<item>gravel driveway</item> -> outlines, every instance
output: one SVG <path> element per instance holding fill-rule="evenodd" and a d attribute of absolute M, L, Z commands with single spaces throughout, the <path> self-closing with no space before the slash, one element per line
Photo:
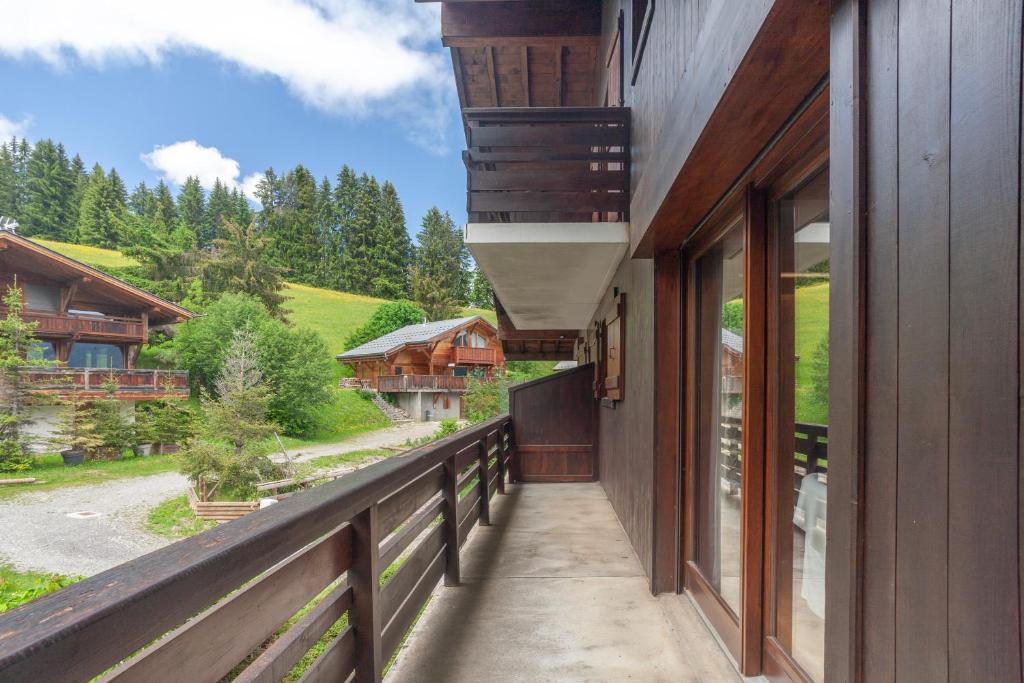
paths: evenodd
<path fill-rule="evenodd" d="M 0 502 L 0 563 L 9 564 L 19 571 L 32 570 L 71 575 L 90 576 L 169 544 L 173 540 L 146 532 L 145 523 L 149 510 L 165 500 L 185 493 L 188 484 L 185 477 L 176 472 L 142 477 L 129 478 L 93 485 L 75 486 L 22 494 Z M 360 435 L 340 443 L 318 445 L 288 451 L 298 461 L 367 449 L 403 445 L 407 439 L 415 439 L 434 433 L 439 423 L 410 422 Z"/>

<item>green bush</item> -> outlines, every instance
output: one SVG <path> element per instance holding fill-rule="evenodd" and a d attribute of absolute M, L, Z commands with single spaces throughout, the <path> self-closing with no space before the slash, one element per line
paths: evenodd
<path fill-rule="evenodd" d="M 216 396 L 214 384 L 223 364 L 226 350 L 236 330 L 248 329 L 253 332 L 260 363 L 271 397 L 268 408 L 268 418 L 279 425 L 289 435 L 309 434 L 321 426 L 323 406 L 329 405 L 332 399 L 328 390 L 333 364 L 324 341 L 317 333 L 304 329 L 294 330 L 272 317 L 264 305 L 252 297 L 242 294 L 225 294 L 208 306 L 204 315 L 181 326 L 175 342 L 182 367 L 189 371 L 195 389 L 203 388 Z"/>
<path fill-rule="evenodd" d="M 377 307 L 370 319 L 345 339 L 344 346 L 346 351 L 356 347 L 406 326 L 423 322 L 426 318 L 426 313 L 412 302 L 405 300 L 386 302 Z"/>
<path fill-rule="evenodd" d="M 464 415 L 470 423 L 475 424 L 482 422 L 508 411 L 508 382 L 502 378 L 494 378 L 484 379 L 469 377 L 467 381 L 467 389 L 464 395 Z"/>
<path fill-rule="evenodd" d="M 20 472 L 29 469 L 32 464 L 32 460 L 31 456 L 27 454 L 23 444 L 20 440 L 11 438 L 0 439 L 0 472 Z"/>
<path fill-rule="evenodd" d="M 438 439 L 446 437 L 458 431 L 459 429 L 458 419 L 450 417 L 444 417 L 440 422 L 439 427 L 433 436 Z"/>

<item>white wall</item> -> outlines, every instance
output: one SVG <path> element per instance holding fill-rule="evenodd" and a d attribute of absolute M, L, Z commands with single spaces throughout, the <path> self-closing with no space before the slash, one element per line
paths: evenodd
<path fill-rule="evenodd" d="M 445 417 L 460 418 L 460 394 L 441 392 L 403 392 L 393 394 L 399 407 L 403 409 L 415 421 L 425 421 L 428 409 L 432 414 L 432 420 L 436 421 Z M 447 395 L 449 407 L 445 409 L 444 400 Z"/>

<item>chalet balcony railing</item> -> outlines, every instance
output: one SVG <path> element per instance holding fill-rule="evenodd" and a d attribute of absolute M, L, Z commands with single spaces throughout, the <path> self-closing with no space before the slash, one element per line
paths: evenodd
<path fill-rule="evenodd" d="M 102 681 L 216 681 L 239 668 L 235 681 L 277 681 L 282 679 L 331 626 L 346 616 L 341 632 L 311 664 L 303 680 L 346 680 L 354 671 L 356 681 L 379 681 L 383 669 L 442 575 L 447 586 L 460 583 L 459 549 L 476 523 L 489 524 L 490 497 L 503 490 L 511 452 L 511 418 L 502 416 L 410 452 L 373 465 L 84 580 L 0 616 L 0 681 L 84 681 L 103 674 Z M 291 617 L 308 605 L 308 611 L 283 632 Z M 399 566 L 381 586 L 382 573 L 397 562 Z"/>
<path fill-rule="evenodd" d="M 630 189 L 630 112 L 628 108 L 531 107 L 527 108 L 473 108 L 464 110 L 468 131 L 468 150 L 463 154 L 468 174 L 468 209 L 470 222 L 579 222 L 628 220 Z"/>
<path fill-rule="evenodd" d="M 378 377 L 378 391 L 388 393 L 424 391 L 462 391 L 466 389 L 466 378 L 448 375 L 414 375 L 404 374 L 402 375 L 387 375 Z"/>
<path fill-rule="evenodd" d="M 187 371 L 148 369 L 112 369 L 60 367 L 56 368 L 25 368 L 21 371 L 28 379 L 34 389 L 44 392 L 59 393 L 80 392 L 87 397 L 99 396 L 106 392 L 104 386 L 111 378 L 118 386 L 117 397 L 126 399 L 155 396 L 175 396 L 187 398 L 189 394 L 189 375 Z"/>
<path fill-rule="evenodd" d="M 828 425 L 797 422 L 794 431 L 794 461 L 793 472 L 795 493 L 799 494 L 803 478 L 809 474 L 816 473 L 827 476 L 828 468 Z M 722 459 L 722 477 L 738 488 L 741 483 L 742 459 L 741 445 L 742 441 L 741 418 L 731 416 L 722 418 L 720 436 Z"/>
<path fill-rule="evenodd" d="M 491 348 L 457 347 L 453 347 L 453 352 L 452 361 L 457 364 L 475 364 L 492 365 L 496 364 L 497 357 L 496 350 Z"/>
<path fill-rule="evenodd" d="M 52 313 L 37 311 L 24 311 L 22 317 L 25 321 L 38 323 L 35 334 L 42 337 L 53 336 L 76 336 L 118 337 L 126 339 L 144 339 L 146 332 L 146 322 L 141 318 L 111 317 Z M 6 308 L 0 305 L 0 315 L 6 315 Z"/>

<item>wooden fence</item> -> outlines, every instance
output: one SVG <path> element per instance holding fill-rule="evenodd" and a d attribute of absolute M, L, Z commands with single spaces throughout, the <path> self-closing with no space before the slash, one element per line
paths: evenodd
<path fill-rule="evenodd" d="M 347 625 L 310 666 L 303 680 L 333 680 L 380 681 L 384 667 L 442 575 L 447 586 L 460 582 L 459 549 L 476 523 L 489 524 L 489 499 L 503 490 L 511 452 L 510 417 L 502 416 L 400 456 L 379 462 L 335 481 L 292 496 L 279 503 L 101 573 L 0 616 L 0 682 L 105 680 L 214 682 L 247 663 L 235 680 L 249 682 L 280 681 L 333 624 L 347 614 Z M 268 641 L 291 617 L 326 591 L 326 596 L 268 645 Z M 400 566 L 382 586 L 381 573 L 401 559 Z"/>

